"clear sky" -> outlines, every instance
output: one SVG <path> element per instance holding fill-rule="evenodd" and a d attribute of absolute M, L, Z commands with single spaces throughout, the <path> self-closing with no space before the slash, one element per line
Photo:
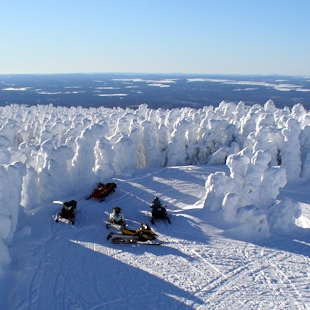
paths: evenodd
<path fill-rule="evenodd" d="M 0 74 L 30 73 L 122 72 L 161 73 L 241 74 L 265 74 L 310 75 L 310 0 L 0 0 Z"/>

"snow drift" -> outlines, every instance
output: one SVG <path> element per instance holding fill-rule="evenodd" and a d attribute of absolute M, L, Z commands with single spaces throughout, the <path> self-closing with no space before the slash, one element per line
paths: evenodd
<path fill-rule="evenodd" d="M 204 207 L 212 211 L 221 213 L 222 220 L 235 226 L 250 225 L 252 231 L 261 231 L 266 237 L 270 230 L 276 231 L 294 230 L 296 221 L 301 215 L 300 204 L 290 201 L 276 201 L 279 190 L 289 181 L 299 179 L 310 181 L 310 113 L 299 104 L 291 108 L 277 109 L 271 99 L 263 106 L 257 104 L 248 108 L 242 101 L 238 104 L 223 102 L 217 107 L 210 106 L 199 109 L 186 108 L 169 110 L 159 109 L 150 109 L 145 104 L 136 109 L 109 108 L 56 107 L 52 105 L 36 106 L 11 105 L 0 108 L 0 254 L 0 267 L 10 262 L 10 258 L 7 246 L 12 242 L 17 225 L 20 212 L 33 209 L 55 200 L 63 200 L 78 193 L 89 193 L 96 181 L 108 182 L 117 175 L 130 175 L 135 169 L 187 165 L 210 165 L 227 164 L 230 172 L 226 174 L 222 172 L 210 174 L 206 182 L 206 194 Z M 281 218 L 277 217 L 281 211 Z"/>

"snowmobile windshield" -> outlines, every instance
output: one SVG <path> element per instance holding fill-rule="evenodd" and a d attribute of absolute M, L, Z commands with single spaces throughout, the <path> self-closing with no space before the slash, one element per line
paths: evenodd
<path fill-rule="evenodd" d="M 67 210 L 69 210 L 73 207 L 71 205 L 65 204 L 64 203 L 64 208 Z"/>
<path fill-rule="evenodd" d="M 101 183 L 102 182 L 98 182 L 96 183 L 97 189 L 101 190 L 99 189 L 101 189 L 105 187 L 105 184 Z"/>

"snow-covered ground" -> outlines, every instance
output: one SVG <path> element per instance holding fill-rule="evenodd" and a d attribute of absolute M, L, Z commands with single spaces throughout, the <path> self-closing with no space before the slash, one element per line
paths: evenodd
<path fill-rule="evenodd" d="M 203 209 L 205 191 L 204 186 L 208 174 L 218 171 L 222 167 L 187 166 L 158 169 L 137 170 L 132 177 L 114 178 L 118 185 L 117 191 L 104 202 L 83 199 L 83 195 L 72 196 L 79 201 L 76 226 L 53 222 L 51 218 L 62 206 L 55 204 L 48 204 L 27 212 L 22 217 L 11 249 L 12 265 L 6 275 L 2 309 L 308 309 L 310 305 L 310 241 L 301 235 L 294 238 L 282 237 L 273 234 L 268 238 L 255 240 L 247 235 L 247 229 L 235 231 L 222 223 L 218 213 Z M 107 230 L 104 224 L 113 206 L 117 205 L 123 208 L 129 227 L 138 228 L 141 221 L 149 223 L 150 217 L 149 203 L 155 195 L 159 195 L 168 208 L 172 223 L 157 221 L 152 227 L 164 243 L 160 246 L 134 245 L 114 245 L 105 238 L 114 228 Z M 310 201 L 309 183 L 302 186 L 297 184 L 289 189 L 282 191 L 281 196 Z"/>
<path fill-rule="evenodd" d="M 14 105 L 0 108 L 0 303 L 1 309 L 243 309 L 308 309 L 310 305 L 309 257 L 310 253 L 310 183 L 310 114 L 300 105 L 279 110 L 269 101 L 263 106 L 257 105 L 250 107 L 241 102 L 237 105 L 223 102 L 216 108 L 193 109 L 153 110 L 142 104 L 137 110 L 115 108 L 111 109 L 55 108 L 51 105 L 32 107 Z M 123 208 L 129 227 L 133 229 L 150 220 L 150 201 L 157 195 L 168 208 L 173 223 L 157 222 L 151 226 L 163 242 L 162 246 L 134 245 L 116 245 L 105 239 L 109 233 L 104 224 L 115 205 Z M 52 217 L 62 207 L 53 200 L 78 200 L 76 225 L 53 222 Z M 93 189 L 95 181 L 118 183 L 117 191 L 103 202 L 83 199 Z"/>

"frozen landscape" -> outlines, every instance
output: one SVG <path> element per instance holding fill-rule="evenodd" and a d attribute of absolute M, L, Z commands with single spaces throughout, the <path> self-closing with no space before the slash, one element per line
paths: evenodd
<path fill-rule="evenodd" d="M 310 309 L 310 208 L 310 113 L 301 104 L 278 109 L 271 100 L 265 103 L 248 106 L 244 103 L 221 102 L 218 106 L 206 106 L 202 108 L 151 109 L 144 103 L 136 109 L 108 108 L 97 108 L 9 105 L 0 108 L 0 257 L 1 309 Z M 105 238 L 114 228 L 107 229 L 104 224 L 114 206 L 122 207 L 129 227 L 136 230 L 142 222 L 148 222 L 163 244 L 159 246 L 149 246 L 145 244 L 113 244 Z M 75 226 L 54 222 L 52 216 L 59 212 L 61 205 L 52 202 L 72 200 L 78 201 Z M 96 181 L 117 183 L 117 191 L 103 202 L 84 199 L 92 190 Z M 157 195 L 167 207 L 172 223 L 158 221 L 151 225 L 149 204 Z"/>
<path fill-rule="evenodd" d="M 249 105 L 264 103 L 271 99 L 279 109 L 287 106 L 291 108 L 296 104 L 301 103 L 308 111 L 309 107 L 310 78 L 306 76 L 259 75 L 173 74 L 103 73 L 94 73 L 92 74 L 44 74 L 38 75 L 30 74 L 16 74 L 6 75 L 0 74 L 0 107 L 12 104 L 41 105 L 52 104 L 56 106 L 68 107 L 73 106 L 81 106 L 85 108 L 105 106 L 109 108 L 118 107 L 128 107 L 136 109 L 142 104 L 147 103 L 149 108 L 155 109 L 162 108 L 167 109 L 188 107 L 201 108 L 205 106 L 216 106 L 223 100 L 237 104 L 241 99 Z"/>

